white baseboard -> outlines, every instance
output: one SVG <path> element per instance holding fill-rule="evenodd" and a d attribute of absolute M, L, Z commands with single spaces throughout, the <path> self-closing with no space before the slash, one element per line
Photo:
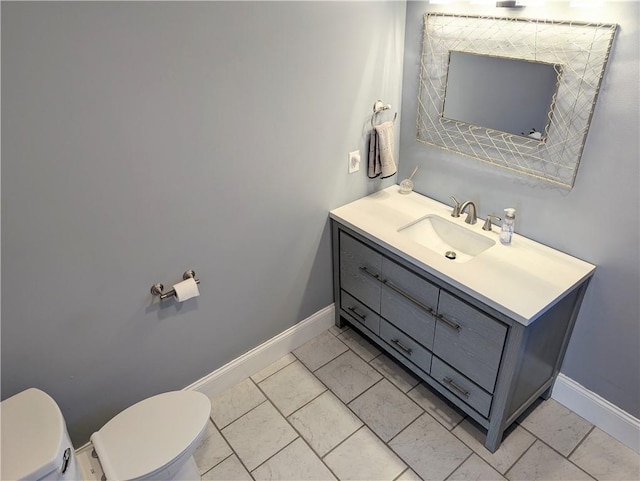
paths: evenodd
<path fill-rule="evenodd" d="M 212 398 L 271 364 L 329 328 L 334 324 L 334 305 L 331 304 L 307 318 L 209 374 L 183 389 L 188 390 L 197 390 Z"/>
<path fill-rule="evenodd" d="M 551 397 L 557 401 L 635 451 L 640 453 L 640 420 L 632 416 L 621 409 L 563 374 L 559 374 L 554 385 Z"/>

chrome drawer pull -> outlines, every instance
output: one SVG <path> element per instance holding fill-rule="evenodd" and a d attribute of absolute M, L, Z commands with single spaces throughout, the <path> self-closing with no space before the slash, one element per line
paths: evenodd
<path fill-rule="evenodd" d="M 405 352 L 410 356 L 412 353 L 412 349 L 405 346 L 397 339 L 391 339 L 391 342 L 398 346 L 399 348 Z"/>
<path fill-rule="evenodd" d="M 457 331 L 461 331 L 461 326 L 457 324 L 452 321 L 447 319 L 439 313 L 436 317 L 443 322 L 448 326 L 453 329 Z"/>
<path fill-rule="evenodd" d="M 449 385 L 456 390 L 465 397 L 467 397 L 468 398 L 470 393 L 459 386 L 451 379 L 448 377 L 444 377 L 443 380 L 445 383 Z"/>
<path fill-rule="evenodd" d="M 357 312 L 356 311 L 354 307 L 348 307 L 347 309 L 355 316 L 360 319 L 363 323 L 366 322 L 366 315 L 362 315 Z"/>
<path fill-rule="evenodd" d="M 380 280 L 378 274 L 375 274 L 369 271 L 367 267 L 361 266 L 358 268 L 365 274 L 379 281 Z"/>
<path fill-rule="evenodd" d="M 387 280 L 381 281 L 387 286 L 400 295 L 416 305 L 420 308 L 425 311 L 430 315 L 435 316 L 436 314 L 434 310 L 420 302 L 391 283 Z"/>

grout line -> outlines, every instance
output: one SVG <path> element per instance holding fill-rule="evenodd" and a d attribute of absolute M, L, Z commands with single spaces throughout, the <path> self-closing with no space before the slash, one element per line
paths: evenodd
<path fill-rule="evenodd" d="M 280 449 L 271 455 L 266 459 L 258 465 L 251 471 L 249 471 L 250 475 L 255 479 L 254 475 L 253 477 L 253 472 L 255 471 L 275 457 L 299 439 L 301 439 L 300 435 L 296 436 L 296 437 Z"/>
<path fill-rule="evenodd" d="M 556 453 L 563 458 L 569 460 L 568 455 L 566 456 L 559 451 L 550 444 L 529 430 L 525 427 L 521 425 L 519 426 L 529 433 L 535 438 L 547 446 Z M 577 446 L 572 449 L 572 450 L 570 454 L 577 448 Z M 587 435 L 594 429 L 592 428 L 587 434 Z M 581 442 L 577 444 L 581 444 L 582 440 Z M 572 464 L 574 464 L 575 465 L 576 464 L 572 462 Z"/>
<path fill-rule="evenodd" d="M 320 369 L 333 361 L 342 355 L 350 349 L 345 343 L 336 337 L 335 338 L 335 339 L 341 342 L 346 348 L 346 350 L 338 354 L 313 370 L 312 370 L 308 367 L 306 365 L 294 352 L 291 352 L 297 360 L 303 364 L 310 372 L 314 373 Z"/>
<path fill-rule="evenodd" d="M 372 384 L 372 385 L 365 389 L 365 390 L 349 401 L 347 402 L 340 400 L 343 404 L 345 404 L 353 413 L 353 409 L 351 409 L 350 404 L 356 400 L 361 397 L 366 393 L 368 392 L 375 386 L 381 382 L 385 379 L 383 376 L 382 378 Z"/>
<path fill-rule="evenodd" d="M 366 424 L 362 423 L 364 424 L 361 426 L 352 433 L 350 434 L 332 448 L 323 456 L 321 458 L 324 463 L 324 459 L 328 456 L 340 446 L 346 442 L 346 441 L 352 437 L 358 432 L 364 428 L 367 428 Z"/>
<path fill-rule="evenodd" d="M 248 469 L 238 454 L 238 458 L 242 463 L 246 470 L 250 473 L 251 477 L 255 479 L 251 473 L 264 463 L 271 459 L 300 437 L 300 435 L 296 429 L 290 424 L 284 415 L 280 410 L 266 394 L 262 390 L 254 381 L 255 385 L 266 398 L 264 402 L 268 402 L 292 429 L 293 429 L 297 436 L 294 439 L 278 450 L 257 466 L 252 470 Z"/>
<path fill-rule="evenodd" d="M 252 383 L 256 384 L 256 385 L 270 378 L 292 364 L 297 361 L 299 361 L 297 357 L 292 353 L 289 353 L 293 356 L 293 360 L 286 364 L 281 367 L 269 375 L 265 377 L 259 381 L 254 381 L 253 376 L 257 374 L 262 371 L 262 370 L 248 377 L 254 382 Z M 263 370 L 278 362 L 285 357 L 287 356 L 285 355 L 268 366 L 266 366 Z"/>
<path fill-rule="evenodd" d="M 265 399 L 262 401 L 257 405 L 228 424 L 223 428 L 220 429 L 221 434 L 223 430 L 226 429 L 236 422 L 240 420 L 243 417 L 254 411 L 265 403 L 268 402 L 268 399 Z"/>
<path fill-rule="evenodd" d="M 382 354 L 382 351 L 369 341 L 363 336 L 355 330 L 349 330 L 355 332 L 356 337 L 352 338 L 353 342 L 360 347 L 366 352 L 372 356 L 369 360 L 360 354 L 345 341 L 340 338 L 344 333 L 337 337 L 341 341 L 355 354 L 366 363 L 368 364 Z M 370 346 L 371 346 L 379 352 L 375 356 L 371 353 L 367 351 L 367 346 L 359 341 L 364 341 Z"/>
<path fill-rule="evenodd" d="M 453 433 L 453 430 L 459 426 L 466 420 L 468 416 L 464 414 L 462 414 L 461 419 L 454 425 L 448 430 Z M 446 429 L 447 427 L 443 425 Z M 456 410 L 457 412 L 457 409 Z M 437 422 L 437 419 L 436 420 Z"/>
<path fill-rule="evenodd" d="M 587 475 L 587 476 L 595 481 L 597 481 L 597 479 L 589 473 L 576 464 L 574 463 L 547 443 L 534 435 L 536 439 L 532 444 L 518 459 L 504 474 L 504 477 L 507 477 L 507 473 L 513 469 L 516 465 L 535 444 L 539 442 L 557 454 L 562 458 Z"/>
<path fill-rule="evenodd" d="M 295 430 L 299 437 L 296 439 L 299 439 L 307 445 L 311 452 L 327 469 L 336 479 L 339 479 L 335 472 L 331 469 L 320 455 L 313 448 L 296 428 L 290 423 L 288 419 L 285 418 L 290 425 Z"/>
<path fill-rule="evenodd" d="M 419 419 L 423 416 L 426 415 L 430 417 L 435 420 L 435 418 L 425 411 L 420 407 L 423 411 L 423 413 L 421 414 L 412 421 L 395 435 L 391 438 L 389 440 L 386 444 L 389 444 L 399 436 L 407 429 Z"/>
<path fill-rule="evenodd" d="M 313 402 L 326 393 L 331 392 L 323 383 L 324 388 L 326 389 L 320 393 L 312 399 L 308 401 L 304 404 L 290 413 L 290 414 L 285 416 L 284 413 L 281 413 L 285 419 L 289 422 L 288 418 L 299 412 L 301 410 L 306 407 Z M 322 383 L 320 380 L 319 381 Z"/>
<path fill-rule="evenodd" d="M 533 439 L 532 443 L 525 449 L 521 455 L 502 472 L 500 471 L 498 467 L 494 466 L 477 451 L 469 444 L 466 442 L 452 430 L 451 433 L 453 435 L 462 443 L 470 449 L 480 458 L 490 466 L 497 472 L 506 478 L 506 473 L 516 464 L 533 445 L 538 438 L 532 434 Z M 469 423 L 473 429 L 477 429 L 474 423 Z M 482 448 L 486 449 L 480 440 L 479 441 Z M 489 454 L 493 455 L 496 453 L 491 453 Z M 460 420 L 459 426 L 462 422 Z M 502 446 L 502 441 L 500 446 Z"/>
<path fill-rule="evenodd" d="M 363 425 L 368 427 L 370 431 L 376 435 L 381 442 L 385 445 L 394 453 L 399 456 L 389 445 L 392 439 L 393 439 L 410 426 L 418 419 L 424 414 L 426 414 L 425 410 L 413 400 L 399 389 L 391 383 L 384 377 L 378 381 L 368 388 L 362 393 L 348 403 L 345 403 L 341 400 L 345 405 L 363 424 Z M 399 391 L 407 397 L 409 401 L 416 405 L 421 412 L 420 414 L 413 419 L 395 435 L 391 437 L 388 441 L 384 441 L 375 431 L 374 429 L 361 418 L 359 414 L 354 411 L 350 404 L 370 390 L 376 385 L 384 381 L 385 380 L 388 382 Z"/>
<path fill-rule="evenodd" d="M 444 402 L 444 398 L 441 396 L 429 386 L 426 384 L 421 382 L 405 394 L 413 401 L 427 414 L 431 417 L 449 432 L 453 433 L 453 430 L 464 422 L 464 420 L 468 417 L 456 407 L 451 405 L 447 402 Z M 422 406 L 414 399 L 408 394 L 422 384 L 424 384 L 425 388 L 435 395 L 439 400 L 443 401 L 446 406 L 456 412 L 456 413 L 461 415 L 461 419 L 451 427 L 450 427 L 442 422 L 436 417 L 432 415 Z"/>
<path fill-rule="evenodd" d="M 261 387 L 258 383 L 253 383 L 257 385 L 256 386 L 262 393 L 272 404 L 281 415 L 289 422 L 288 418 L 308 405 L 323 395 L 328 391 L 331 391 L 326 384 L 322 382 L 319 378 L 304 365 L 301 361 L 298 360 L 293 362 L 299 362 L 302 367 L 317 381 L 324 387 L 324 391 L 321 392 L 290 413 L 289 415 L 285 415 L 275 404 L 275 403 Z"/>
<path fill-rule="evenodd" d="M 569 459 L 568 456 L 564 456 L 563 454 L 558 451 L 552 446 L 541 439 L 537 438 L 539 441 L 556 453 L 560 456 L 567 461 L 572 464 L 581 471 L 588 475 L 590 478 L 594 479 L 596 478 L 587 472 L 582 468 Z"/>
<path fill-rule="evenodd" d="M 220 435 L 224 438 L 223 439 L 232 452 L 232 455 L 228 456 L 225 460 L 232 456 L 235 456 L 238 460 L 247 473 L 253 478 L 250 471 L 240 456 L 236 451 L 224 434 L 221 429 L 219 431 Z M 220 464 L 219 462 L 218 465 Z"/>
<path fill-rule="evenodd" d="M 205 476 L 203 475 L 211 471 L 216 467 L 218 466 L 231 457 L 235 455 L 233 448 L 229 447 L 232 451 L 229 455 L 225 457 L 208 469 L 203 473 L 200 474 L 200 476 Z M 226 444 L 228 445 L 228 444 L 224 438 L 223 438 Z M 200 468 L 198 465 L 198 469 L 200 472 Z"/>
<path fill-rule="evenodd" d="M 586 434 L 570 452 L 566 457 L 568 460 L 570 457 L 584 442 L 595 429 L 596 427 L 594 424 L 592 427 Z"/>
<path fill-rule="evenodd" d="M 266 396 L 261 402 L 247 411 L 241 414 L 237 417 L 223 426 L 219 426 L 215 421 L 211 415 L 210 414 L 210 418 L 214 424 L 215 427 L 220 431 L 227 428 L 228 427 L 247 414 L 254 410 L 262 404 L 267 400 Z"/>
<path fill-rule="evenodd" d="M 412 469 L 411 467 L 407 465 L 406 469 L 405 469 L 393 479 L 393 481 L 397 481 L 400 478 L 406 473 Z M 420 479 L 422 479 L 421 477 Z M 415 471 L 414 472 L 415 474 Z"/>
<path fill-rule="evenodd" d="M 368 363 L 381 374 L 385 378 L 395 386 L 406 395 L 422 382 L 411 373 L 407 370 L 402 367 L 402 366 L 389 356 L 387 356 L 382 351 L 380 354 L 370 361 Z M 401 369 L 406 372 L 414 379 L 417 381 L 415 385 L 410 385 L 409 389 L 405 391 L 399 386 L 389 377 L 383 372 L 382 368 L 379 368 L 372 364 L 375 360 L 383 356 L 387 358 Z M 390 373 L 389 376 L 393 376 Z"/>
<path fill-rule="evenodd" d="M 341 328 L 338 328 L 335 324 L 331 327 L 335 327 L 336 329 L 340 329 L 340 333 L 339 331 L 338 334 L 336 334 L 330 330 L 333 328 L 330 328 L 326 330 L 331 333 L 333 336 L 337 338 L 340 335 L 350 329 L 350 326 L 346 323 L 345 322 L 345 327 Z"/>
<path fill-rule="evenodd" d="M 476 453 L 471 449 L 471 451 L 469 455 L 454 469 L 445 477 L 444 481 L 445 481 L 449 480 L 454 473 L 470 458 Z M 487 464 L 491 467 L 493 466 L 490 466 L 488 462 Z M 493 469 L 497 472 L 497 470 Z"/>
<path fill-rule="evenodd" d="M 524 451 L 511 465 L 508 469 L 506 469 L 504 473 L 501 473 L 503 477 L 507 478 L 507 475 L 520 461 L 531 449 L 536 443 L 536 442 L 540 440 L 538 438 L 534 436 L 534 442 L 528 447 Z"/>

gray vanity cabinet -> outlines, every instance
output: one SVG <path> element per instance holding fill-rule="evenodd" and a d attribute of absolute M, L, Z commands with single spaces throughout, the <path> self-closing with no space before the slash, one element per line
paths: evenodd
<path fill-rule="evenodd" d="M 588 279 L 578 285 L 530 325 L 525 326 L 479 301 L 374 242 L 332 219 L 332 236 L 334 259 L 334 294 L 336 302 L 336 323 L 339 327 L 348 322 L 434 389 L 465 412 L 487 430 L 486 447 L 493 452 L 499 447 L 505 430 L 539 397 L 548 397 L 559 369 Z"/>

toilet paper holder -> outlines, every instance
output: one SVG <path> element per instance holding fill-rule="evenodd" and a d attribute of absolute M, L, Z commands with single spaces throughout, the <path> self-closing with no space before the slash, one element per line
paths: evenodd
<path fill-rule="evenodd" d="M 163 284 L 157 283 L 152 286 L 150 291 L 153 296 L 159 296 L 160 300 L 164 300 L 168 298 L 176 295 L 175 289 L 171 289 L 171 290 L 165 293 L 163 292 L 164 288 Z M 192 270 L 188 270 L 183 273 L 183 280 L 187 280 L 191 278 L 195 280 L 196 284 L 200 284 L 200 280 L 195 278 L 195 272 Z"/>

